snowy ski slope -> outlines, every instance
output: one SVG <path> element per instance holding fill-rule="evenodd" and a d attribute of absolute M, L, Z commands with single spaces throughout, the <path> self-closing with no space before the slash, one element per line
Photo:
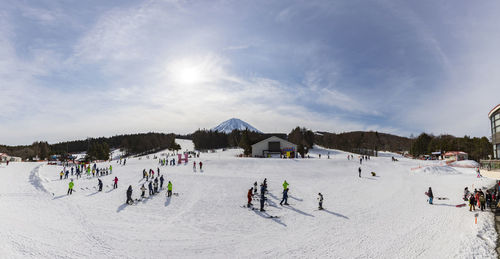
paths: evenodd
<path fill-rule="evenodd" d="M 317 147 L 311 151 L 311 158 L 291 160 L 271 159 L 237 158 L 241 150 L 235 149 L 202 154 L 195 162 L 203 161 L 204 172 L 193 172 L 192 159 L 188 164 L 160 167 L 161 173 L 173 183 L 173 191 L 180 194 L 168 200 L 164 191 L 134 205 L 124 205 L 127 185 L 133 185 L 133 198 L 139 198 L 139 188 L 143 183 L 142 170 L 156 169 L 159 161 L 152 159 L 128 159 L 126 166 L 120 166 L 113 160 L 114 174 L 102 177 L 104 188 L 103 192 L 96 192 L 97 178 L 75 180 L 75 194 L 66 196 L 68 180 L 59 180 L 58 172 L 63 168 L 39 163 L 13 163 L 0 169 L 0 257 L 5 258 L 295 258 L 496 258 L 495 247 L 496 238 L 492 213 L 478 212 L 478 225 L 474 224 L 474 214 L 466 208 L 455 208 L 462 202 L 463 187 L 475 188 L 490 187 L 495 181 L 484 178 L 477 179 L 473 169 L 455 168 L 453 173 L 427 162 L 398 158 L 400 162 L 392 162 L 389 154 L 362 163 L 362 178 L 358 178 L 359 159 L 347 160 L 347 153 Z M 255 181 L 261 182 L 265 178 L 269 179 L 269 205 L 265 213 L 240 207 L 246 203 L 246 193 Z M 279 206 L 284 179 L 290 184 L 290 206 Z M 450 200 L 435 200 L 435 205 L 428 205 L 424 193 L 431 186 L 436 197 L 446 197 Z M 324 194 L 324 211 L 317 211 L 317 192 Z M 184 150 L 193 150 L 192 142 L 178 139 Z M 111 189 L 113 176 L 119 176 L 118 189 Z M 370 171 L 376 172 L 376 178 L 369 175 Z M 325 159 L 329 151 L 331 159 Z M 280 216 L 272 219 L 267 215 Z M 98 166 L 109 166 L 108 162 Z"/>

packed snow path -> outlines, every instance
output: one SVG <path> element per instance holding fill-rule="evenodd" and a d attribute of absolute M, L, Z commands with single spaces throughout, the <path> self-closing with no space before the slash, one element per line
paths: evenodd
<path fill-rule="evenodd" d="M 0 169 L 0 204 L 2 211 L 0 218 L 0 255 L 18 258 L 99 258 L 191 257 L 218 258 L 243 257 L 362 258 L 496 258 L 495 247 L 496 238 L 492 213 L 478 212 L 478 225 L 474 224 L 474 213 L 454 206 L 465 202 L 461 199 L 464 186 L 479 188 L 488 187 L 495 182 L 485 178 L 477 179 L 471 169 L 441 170 L 437 167 L 430 170 L 409 170 L 425 163 L 401 158 L 399 162 L 392 162 L 390 157 L 373 158 L 362 163 L 362 178 L 358 178 L 359 159 L 348 160 L 345 152 L 332 151 L 328 160 L 324 154 L 320 160 L 314 155 L 327 151 L 316 149 L 312 153 L 314 158 L 291 160 L 240 158 L 234 157 L 240 150 L 203 154 L 195 162 L 203 161 L 204 172 L 193 173 L 192 160 L 186 165 L 159 167 L 163 176 L 173 183 L 173 192 L 180 195 L 167 198 L 164 190 L 159 194 L 132 205 L 124 205 L 126 187 L 133 185 L 133 198 L 139 198 L 143 169 L 156 171 L 159 161 L 152 159 L 128 159 L 126 166 L 120 166 L 113 161 L 113 175 L 103 176 L 104 191 L 96 192 L 97 178 L 75 180 L 75 194 L 66 196 L 68 180 L 58 180 L 61 167 L 26 163 L 14 163 Z M 240 207 L 246 204 L 246 194 L 256 180 L 260 184 L 264 178 L 268 178 L 269 204 L 265 213 Z M 289 200 L 290 206 L 279 206 L 284 179 L 290 184 Z M 431 186 L 436 197 L 446 197 L 450 200 L 435 200 L 434 205 L 427 204 L 424 193 Z M 324 211 L 317 211 L 318 191 L 324 195 Z M 119 189 L 112 190 L 112 180 L 117 175 Z M 369 175 L 372 170 L 377 173 L 376 178 Z M 109 166 L 108 162 L 97 167 Z M 268 218 L 269 214 L 280 218 Z"/>

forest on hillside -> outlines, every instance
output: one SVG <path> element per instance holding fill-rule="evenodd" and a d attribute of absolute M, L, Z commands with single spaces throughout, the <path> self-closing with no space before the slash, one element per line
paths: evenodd
<path fill-rule="evenodd" d="M 48 158 L 53 155 L 57 155 L 62 159 L 67 158 L 72 153 L 87 152 L 90 160 L 107 160 L 109 157 L 110 149 L 122 149 L 127 155 L 131 155 L 156 152 L 160 150 L 169 149 L 180 149 L 179 145 L 175 143 L 176 134 L 152 133 L 142 133 L 140 134 L 119 135 L 110 137 L 90 138 L 83 140 L 67 141 L 54 144 L 50 144 L 44 141 L 39 142 L 35 142 L 31 145 L 21 146 L 0 146 L 0 153 L 6 153 L 12 156 L 17 156 L 23 158 L 23 160 L 30 160 L 36 158 L 43 160 Z"/>

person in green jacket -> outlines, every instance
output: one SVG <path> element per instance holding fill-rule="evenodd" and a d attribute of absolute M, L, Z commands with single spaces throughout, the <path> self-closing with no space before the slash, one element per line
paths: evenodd
<path fill-rule="evenodd" d="M 288 188 L 289 185 L 286 180 L 285 180 L 283 184 L 283 188 L 284 190 Z"/>
<path fill-rule="evenodd" d="M 110 174 L 112 174 L 112 164 L 111 166 L 110 164 L 109 169 Z"/>
<path fill-rule="evenodd" d="M 172 193 L 172 184 L 169 180 L 167 187 L 168 191 L 167 193 L 167 197 L 171 197 Z"/>
<path fill-rule="evenodd" d="M 67 195 L 71 195 L 72 194 L 74 185 L 73 180 L 71 180 L 69 184 L 69 187 Z"/>

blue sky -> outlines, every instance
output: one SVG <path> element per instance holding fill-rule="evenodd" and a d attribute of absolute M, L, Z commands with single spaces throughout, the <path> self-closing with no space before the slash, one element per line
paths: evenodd
<path fill-rule="evenodd" d="M 266 132 L 288 132 L 297 125 L 317 130 L 336 132 L 359 130 L 373 130 L 407 136 L 422 133 L 488 136 L 490 131 L 487 114 L 491 108 L 500 103 L 500 50 L 500 20 L 500 1 L 489 1 L 473 4 L 468 1 L 175 1 L 74 1 L 40 0 L 34 1 L 0 0 L 0 101 L 3 111 L 0 115 L 0 144 L 29 144 L 37 140 L 57 141 L 149 131 L 189 133 L 199 128 L 210 128 L 231 117 L 237 117 Z"/>

